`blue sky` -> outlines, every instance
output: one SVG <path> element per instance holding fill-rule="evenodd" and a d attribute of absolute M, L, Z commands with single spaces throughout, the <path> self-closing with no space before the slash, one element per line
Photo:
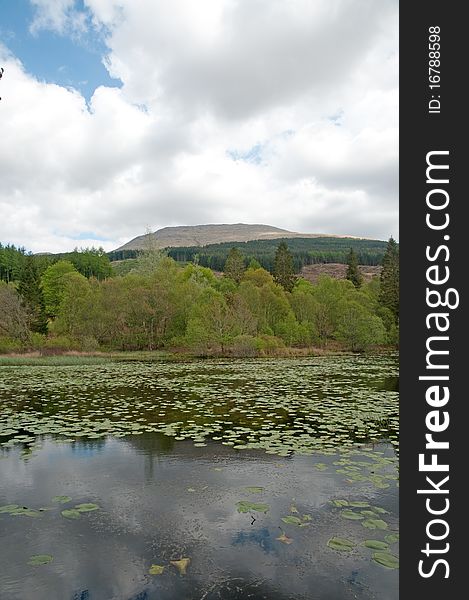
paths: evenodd
<path fill-rule="evenodd" d="M 102 61 L 106 53 L 106 48 L 102 32 L 98 33 L 95 28 L 89 27 L 79 35 L 62 34 L 43 28 L 33 34 L 30 29 L 38 10 L 27 0 L 10 0 L 1 4 L 0 27 L 0 40 L 23 64 L 26 70 L 40 80 L 50 83 L 55 83 L 65 87 L 74 87 L 89 101 L 95 89 L 100 85 L 111 87 L 120 87 L 121 81 L 111 78 Z M 77 0 L 76 5 L 77 10 L 86 13 L 82 0 Z"/>

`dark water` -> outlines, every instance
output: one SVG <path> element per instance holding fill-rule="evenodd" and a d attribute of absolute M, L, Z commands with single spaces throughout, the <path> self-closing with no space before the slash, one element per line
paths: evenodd
<path fill-rule="evenodd" d="M 237 449 L 206 436 L 204 446 L 194 446 L 192 439 L 178 440 L 157 431 L 141 431 L 136 435 L 104 435 L 99 439 L 65 439 L 59 435 L 38 435 L 35 442 L 5 444 L 0 464 L 0 506 L 15 504 L 33 510 L 33 515 L 0 513 L 0 600 L 289 600 L 396 600 L 398 596 L 398 571 L 386 568 L 371 559 L 374 551 L 360 544 L 365 540 L 384 540 L 385 536 L 398 531 L 398 494 L 394 446 L 384 440 L 330 448 L 330 435 L 324 451 L 284 456 L 253 448 Z M 11 424 L 17 400 L 23 410 L 25 398 L 31 395 L 27 381 L 34 381 L 34 402 L 40 394 L 40 366 L 32 372 L 3 367 L 0 399 Z M 355 384 L 361 399 L 367 387 L 371 397 L 380 389 L 390 406 L 395 388 L 395 359 L 379 359 L 366 377 Z M 386 529 L 369 530 L 362 521 L 345 519 L 332 499 L 365 502 L 382 510 Z M 46 413 L 53 401 L 58 407 L 69 406 L 67 397 L 55 395 L 65 375 L 59 371 L 47 372 L 43 382 Z M 337 389 L 329 383 L 338 380 L 346 365 L 331 361 L 326 391 L 321 377 L 322 392 L 337 396 Z M 214 383 L 211 389 L 204 362 L 204 397 L 220 397 L 219 372 L 213 364 Z M 83 503 L 96 503 L 99 509 L 80 514 L 78 519 L 66 519 L 60 512 Z M 335 551 L 326 545 L 334 535 L 354 542 L 352 552 Z M 267 505 L 267 512 L 237 512 L 240 500 Z M 52 555 L 52 563 L 36 566 L 27 565 L 31 555 Z M 283 361 L 283 382 L 288 382 L 288 368 L 297 373 L 298 361 Z M 251 360 L 247 362 L 246 382 L 250 380 L 255 401 L 256 387 Z M 185 575 L 170 562 L 190 558 Z M 187 366 L 174 364 L 163 368 L 182 372 L 187 386 Z M 70 378 L 68 387 L 75 395 L 83 384 Z M 165 566 L 162 575 L 149 574 L 151 565 Z M 129 383 L 128 397 L 139 398 L 139 389 Z M 113 403 L 116 397 L 101 390 L 99 399 Z M 235 369 L 237 379 L 243 371 L 239 362 L 223 369 Z M 52 502 L 53 496 L 70 496 L 68 503 Z M 148 366 L 148 375 L 154 383 L 155 366 Z M 281 521 L 288 516 L 298 518 L 297 524 Z M 317 361 L 309 362 L 306 371 L 317 369 Z M 398 555 L 397 543 L 391 544 L 390 553 Z M 277 375 L 262 374 L 275 384 Z M 289 545 L 276 539 L 286 534 Z M 119 382 L 119 395 L 125 385 L 125 379 Z M 357 362 L 350 363 L 353 372 L 357 373 Z"/>

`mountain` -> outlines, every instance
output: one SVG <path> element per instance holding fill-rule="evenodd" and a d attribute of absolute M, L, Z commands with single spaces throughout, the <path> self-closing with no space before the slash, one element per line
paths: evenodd
<path fill-rule="evenodd" d="M 309 234 L 293 232 L 275 227 L 261 224 L 214 224 L 191 226 L 166 227 L 151 233 L 136 237 L 114 251 L 145 249 L 149 247 L 163 248 L 204 246 L 210 244 L 233 242 L 245 242 L 249 241 L 282 238 L 347 237 L 328 234 Z"/>

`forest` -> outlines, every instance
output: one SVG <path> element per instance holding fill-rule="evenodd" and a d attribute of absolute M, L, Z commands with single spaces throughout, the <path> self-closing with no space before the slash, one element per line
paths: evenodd
<path fill-rule="evenodd" d="M 216 271 L 222 272 L 229 253 L 232 247 L 236 247 L 242 252 L 246 266 L 254 259 L 264 268 L 269 271 L 273 271 L 275 255 L 279 243 L 283 242 L 287 243 L 292 256 L 295 272 L 299 272 L 303 266 L 318 263 L 346 263 L 348 253 L 352 245 L 361 265 L 378 265 L 382 262 L 386 249 L 386 242 L 377 240 L 329 237 L 319 237 L 317 238 L 297 238 L 262 240 L 257 240 L 245 242 L 228 242 L 208 245 L 201 247 L 172 247 L 167 250 L 168 255 L 178 262 L 196 262 L 202 266 L 208 267 Z M 119 250 L 107 253 L 111 261 L 120 261 L 137 258 L 140 252 L 136 250 Z"/>
<path fill-rule="evenodd" d="M 203 356 L 265 356 L 306 351 L 316 348 L 337 348 L 357 352 L 384 345 L 398 345 L 399 285 L 399 253 L 397 244 L 391 237 L 383 253 L 381 277 L 364 284 L 358 271 L 359 255 L 351 248 L 344 256 L 348 266 L 346 280 L 336 280 L 324 275 L 315 285 L 298 276 L 293 255 L 285 241 L 277 240 L 270 273 L 256 260 L 232 245 L 223 264 L 223 276 L 196 261 L 181 264 L 164 251 L 149 249 L 133 260 L 131 271 L 122 275 L 113 274 L 108 256 L 101 250 L 91 249 L 60 255 L 32 255 L 11 246 L 0 246 L 0 353 L 34 351 L 54 353 L 73 350 L 82 352 L 105 351 L 167 350 Z"/>

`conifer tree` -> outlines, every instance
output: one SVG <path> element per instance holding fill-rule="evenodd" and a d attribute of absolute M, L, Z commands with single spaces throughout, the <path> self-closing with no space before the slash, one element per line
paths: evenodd
<path fill-rule="evenodd" d="M 241 280 L 245 271 L 245 265 L 243 256 L 239 249 L 232 247 L 229 253 L 225 264 L 224 271 L 225 276 L 230 278 L 239 283 Z"/>
<path fill-rule="evenodd" d="M 281 285 L 286 291 L 291 292 L 294 286 L 296 279 L 294 268 L 293 259 L 286 242 L 282 241 L 279 245 L 276 252 L 274 260 L 274 277 L 277 283 Z"/>
<path fill-rule="evenodd" d="M 361 286 L 363 282 L 363 278 L 359 270 L 358 265 L 358 258 L 352 247 L 347 257 L 347 264 L 346 279 L 352 282 L 357 289 Z"/>
<path fill-rule="evenodd" d="M 380 286 L 379 301 L 381 305 L 388 308 L 392 313 L 397 323 L 399 315 L 399 249 L 395 240 L 391 237 L 388 242 L 387 248 L 383 259 L 381 276 L 380 277 Z"/>
<path fill-rule="evenodd" d="M 23 302 L 29 313 L 30 317 L 30 325 L 31 331 L 43 334 L 47 334 L 47 318 L 44 299 L 39 273 L 33 255 L 28 255 L 25 260 L 24 266 L 21 272 L 18 287 L 18 292 L 22 298 Z"/>

